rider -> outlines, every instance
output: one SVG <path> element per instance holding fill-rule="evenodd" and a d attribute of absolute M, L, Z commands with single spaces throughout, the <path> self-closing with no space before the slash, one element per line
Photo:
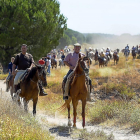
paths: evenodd
<path fill-rule="evenodd" d="M 103 52 L 104 51 L 101 51 L 100 56 L 103 61 L 107 60 L 105 58 L 105 56 Z"/>
<path fill-rule="evenodd" d="M 21 49 L 21 53 L 17 54 L 13 63 L 12 70 L 12 74 L 15 75 L 15 70 L 16 66 L 18 66 L 18 70 L 14 80 L 14 84 L 15 92 L 16 93 L 19 88 L 18 84 L 20 83 L 20 79 L 22 76 L 26 71 L 27 70 L 29 72 L 33 66 L 34 60 L 33 61 L 33 56 L 31 54 L 27 53 L 27 46 L 26 44 L 22 44 Z M 39 80 L 38 84 L 40 91 L 39 95 L 41 96 L 45 96 L 47 95 L 44 91 L 41 83 Z"/>
<path fill-rule="evenodd" d="M 8 77 L 6 79 L 6 92 L 8 92 L 9 91 L 8 84 L 9 81 L 12 73 L 12 69 L 13 63 L 15 59 L 14 57 L 11 57 L 11 61 L 8 65 L 8 69 L 9 73 Z"/>
<path fill-rule="evenodd" d="M 64 61 L 65 57 L 64 53 L 63 52 L 61 57 L 62 61 Z"/>
<path fill-rule="evenodd" d="M 106 52 L 110 53 L 110 49 L 108 48 L 107 47 Z"/>
<path fill-rule="evenodd" d="M 127 51 L 129 54 L 129 47 L 127 43 L 127 46 L 125 48 L 124 55 Z"/>
<path fill-rule="evenodd" d="M 98 50 L 96 48 L 95 53 L 96 54 L 98 55 Z"/>
<path fill-rule="evenodd" d="M 61 57 L 62 63 L 64 62 L 65 56 L 63 52 Z M 64 63 L 64 65 L 65 65 L 65 64 Z"/>
<path fill-rule="evenodd" d="M 71 74 L 76 66 L 77 62 L 79 58 L 79 52 L 83 58 L 85 55 L 84 54 L 80 52 L 81 46 L 79 43 L 75 43 L 77 44 L 74 44 L 74 52 L 68 54 L 64 60 L 65 65 L 66 65 L 70 68 L 67 74 L 64 78 L 63 82 L 64 82 L 65 85 L 68 77 L 69 79 L 70 72 Z M 65 93 L 65 96 L 63 98 L 64 100 L 68 100 L 68 93 Z M 91 80 L 89 80 L 90 85 L 91 87 Z"/>

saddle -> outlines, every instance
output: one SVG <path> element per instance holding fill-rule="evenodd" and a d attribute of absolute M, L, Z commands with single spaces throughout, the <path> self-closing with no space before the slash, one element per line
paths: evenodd
<path fill-rule="evenodd" d="M 21 75 L 20 82 L 23 82 L 27 77 L 29 73 L 27 69 L 22 76 Z"/>
<path fill-rule="evenodd" d="M 70 75 L 71 76 L 66 79 L 69 80 L 69 84 L 68 85 L 65 85 L 64 80 L 62 84 L 63 94 L 65 93 L 65 86 L 67 86 L 68 89 L 66 89 L 68 92 L 68 96 L 70 96 L 70 92 L 71 86 L 74 81 L 76 77 L 74 73 Z M 91 85 L 91 81 L 88 79 L 90 79 L 87 75 L 86 77 L 86 82 L 87 88 L 89 84 L 90 85 Z M 90 87 L 90 91 L 88 92 L 91 92 L 91 87 Z M 66 82 L 67 84 L 67 81 Z M 89 89 L 88 89 L 88 90 L 89 90 Z"/>

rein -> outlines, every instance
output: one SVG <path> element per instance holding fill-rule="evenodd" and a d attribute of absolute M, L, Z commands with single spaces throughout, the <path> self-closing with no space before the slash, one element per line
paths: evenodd
<path fill-rule="evenodd" d="M 36 83 L 38 82 L 33 81 L 30 77 L 30 79 L 32 82 Z"/>
<path fill-rule="evenodd" d="M 86 74 L 85 73 L 83 70 L 82 74 L 76 74 L 75 73 L 76 77 L 79 77 Z"/>

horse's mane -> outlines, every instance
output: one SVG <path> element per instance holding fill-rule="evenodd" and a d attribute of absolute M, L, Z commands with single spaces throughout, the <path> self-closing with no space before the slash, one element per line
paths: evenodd
<path fill-rule="evenodd" d="M 79 59 L 74 70 L 74 73 L 77 73 L 79 68 L 78 65 L 79 65 L 79 61 L 82 59 Z"/>
<path fill-rule="evenodd" d="M 34 66 L 29 73 L 29 74 L 26 80 L 29 81 L 30 81 L 30 78 L 31 80 L 34 76 L 37 70 L 36 66 L 35 68 Z"/>

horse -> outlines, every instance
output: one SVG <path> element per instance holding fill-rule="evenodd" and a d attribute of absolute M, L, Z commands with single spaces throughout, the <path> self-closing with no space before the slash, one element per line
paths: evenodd
<path fill-rule="evenodd" d="M 20 97 L 23 98 L 24 105 L 24 109 L 27 113 L 28 109 L 27 109 L 28 107 L 28 102 L 31 100 L 33 100 L 33 115 L 37 114 L 36 113 L 36 107 L 38 99 L 38 95 L 39 91 L 38 84 L 39 80 L 42 81 L 42 85 L 45 86 L 47 86 L 46 75 L 45 69 L 44 66 L 36 65 L 36 66 L 32 68 L 27 77 L 26 79 L 21 82 L 20 83 L 20 89 L 16 92 L 16 96 L 19 106 L 20 104 Z"/>
<path fill-rule="evenodd" d="M 129 54 L 129 53 L 130 52 L 126 51 L 125 50 L 124 54 L 127 62 Z"/>
<path fill-rule="evenodd" d="M 132 56 L 134 60 L 136 58 L 136 54 L 135 50 L 132 50 Z"/>
<path fill-rule="evenodd" d="M 119 59 L 118 55 L 115 53 L 113 53 L 114 64 L 114 66 L 116 61 L 116 65 L 118 63 Z"/>
<path fill-rule="evenodd" d="M 53 67 L 57 68 L 57 61 L 55 59 L 51 59 L 51 66 L 53 70 Z"/>
<path fill-rule="evenodd" d="M 62 66 L 66 66 L 65 65 L 62 59 L 59 59 L 59 62 L 60 70 Z"/>
<path fill-rule="evenodd" d="M 9 81 L 5 81 L 9 83 L 8 84 L 6 83 L 8 87 L 8 92 L 10 88 L 10 92 L 12 100 L 14 100 L 13 92 L 14 86 L 14 79 L 15 75 L 10 75 Z"/>
<path fill-rule="evenodd" d="M 98 55 L 99 54 L 95 53 L 95 58 L 94 56 L 95 62 L 98 61 Z"/>
<path fill-rule="evenodd" d="M 73 110 L 73 117 L 74 115 L 73 122 L 73 127 L 76 127 L 76 123 L 77 109 L 78 101 L 81 100 L 82 102 L 82 125 L 84 129 L 85 123 L 85 111 L 86 101 L 88 93 L 88 90 L 86 84 L 86 75 L 89 71 L 89 69 L 87 67 L 83 58 L 82 59 L 80 53 L 79 55 L 79 59 L 77 63 L 77 65 L 74 70 L 74 78 L 72 79 L 72 83 L 70 85 L 69 98 L 70 99 L 64 101 L 66 102 L 58 109 L 62 111 L 66 108 L 67 108 L 68 112 L 68 126 L 71 126 L 70 113 L 70 103 L 72 100 Z M 64 87 L 63 89 L 63 94 L 64 92 Z M 63 87 L 63 84 L 62 85 Z"/>
<path fill-rule="evenodd" d="M 105 60 L 102 59 L 104 58 L 98 57 L 99 65 L 99 69 L 101 65 L 101 67 L 104 66 L 102 67 L 107 66 L 107 61 L 108 63 L 107 59 Z"/>

